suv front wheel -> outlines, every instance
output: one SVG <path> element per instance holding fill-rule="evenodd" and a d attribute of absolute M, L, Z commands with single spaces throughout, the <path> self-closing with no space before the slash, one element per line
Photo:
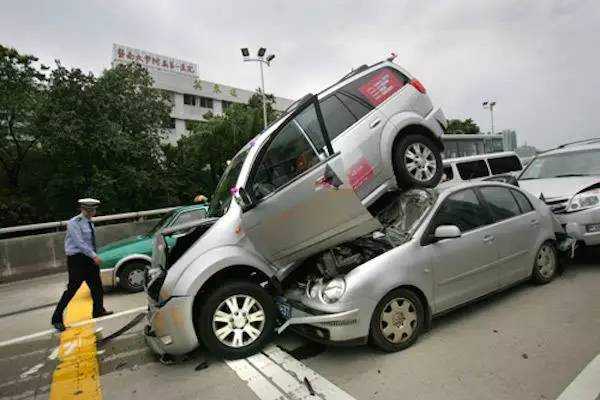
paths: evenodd
<path fill-rule="evenodd" d="M 394 171 L 396 175 L 398 186 L 405 189 L 416 187 L 419 188 L 431 188 L 436 186 L 440 181 L 442 176 L 443 168 L 441 156 L 438 145 L 431 139 L 425 135 L 417 134 L 410 134 L 400 138 L 394 149 L 393 159 Z"/>
<path fill-rule="evenodd" d="M 271 338 L 275 330 L 276 308 L 274 302 L 270 294 L 262 287 L 254 283 L 241 281 L 229 281 L 216 289 L 207 296 L 201 308 L 198 320 L 197 331 L 201 340 L 211 352 L 217 353 L 228 359 L 244 358 L 259 351 Z"/>

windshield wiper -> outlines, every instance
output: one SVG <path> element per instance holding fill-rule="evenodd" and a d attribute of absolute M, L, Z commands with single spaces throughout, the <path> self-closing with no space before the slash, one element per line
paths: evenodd
<path fill-rule="evenodd" d="M 588 174 L 562 174 L 558 175 L 552 176 L 552 178 L 571 177 L 574 177 L 589 176 Z"/>

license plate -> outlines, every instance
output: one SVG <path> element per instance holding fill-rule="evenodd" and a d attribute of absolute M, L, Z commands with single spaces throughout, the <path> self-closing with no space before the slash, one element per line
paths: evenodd
<path fill-rule="evenodd" d="M 284 298 L 279 297 L 275 299 L 280 315 L 284 320 L 289 320 L 292 316 L 292 309 L 290 305 L 288 304 Z"/>

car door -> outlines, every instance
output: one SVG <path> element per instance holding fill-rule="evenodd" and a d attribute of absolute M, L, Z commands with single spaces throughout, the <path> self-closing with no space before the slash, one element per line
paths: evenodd
<path fill-rule="evenodd" d="M 341 88 L 333 94 L 322 100 L 321 105 L 324 120 L 334 151 L 341 153 L 346 169 L 342 179 L 350 184 L 360 199 L 364 199 L 367 196 L 383 182 L 382 172 L 382 162 L 380 146 L 381 136 L 387 117 L 372 105 L 358 96 L 356 86 L 352 83 Z"/>
<path fill-rule="evenodd" d="M 480 187 L 480 193 L 494 220 L 493 226 L 495 230 L 496 245 L 499 253 L 499 262 L 496 268 L 500 287 L 506 286 L 525 278 L 530 274 L 532 257 L 531 252 L 535 252 L 534 246 L 537 235 L 535 231 L 539 228 L 539 222 L 535 211 L 526 198 L 521 200 L 527 201 L 523 204 L 524 212 L 514 196 L 524 196 L 516 190 L 498 186 Z"/>
<path fill-rule="evenodd" d="M 297 109 L 271 136 L 260 151 L 252 167 L 245 189 L 253 200 L 253 206 L 242 214 L 242 228 L 257 251 L 276 267 L 284 266 L 293 261 L 309 256 L 343 241 L 357 237 L 380 228 L 380 223 L 371 216 L 353 191 L 341 178 L 345 170 L 340 152 L 333 154 L 315 97 L 313 101 Z"/>
<path fill-rule="evenodd" d="M 430 224 L 427 234 L 430 238 L 438 225 L 456 225 L 461 231 L 461 236 L 457 238 L 440 240 L 427 245 L 431 256 L 431 263 L 433 270 L 435 298 L 434 302 L 435 312 L 443 311 L 451 308 L 486 294 L 497 289 L 498 282 L 494 267 L 498 260 L 498 253 L 494 243 L 495 234 L 494 229 L 490 224 L 491 220 L 488 212 L 473 189 L 463 189 L 448 196 L 439 207 Z"/>

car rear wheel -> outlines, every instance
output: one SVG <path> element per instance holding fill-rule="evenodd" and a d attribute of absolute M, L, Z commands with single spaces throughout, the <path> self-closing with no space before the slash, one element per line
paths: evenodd
<path fill-rule="evenodd" d="M 209 350 L 229 359 L 244 358 L 259 351 L 271 338 L 275 328 L 276 310 L 274 302 L 270 294 L 263 288 L 255 283 L 239 281 L 231 281 L 224 284 L 209 294 L 204 300 L 197 323 L 197 330 L 201 340 Z"/>
<path fill-rule="evenodd" d="M 141 261 L 132 261 L 124 265 L 120 270 L 118 275 L 119 277 L 119 286 L 123 289 L 131 293 L 143 291 L 144 286 L 145 272 L 148 267 L 148 263 Z"/>
<path fill-rule="evenodd" d="M 380 301 L 376 307 L 371 320 L 370 335 L 370 342 L 386 352 L 395 352 L 406 348 L 413 344 L 417 339 L 424 325 L 424 310 L 423 305 L 418 296 L 408 289 L 400 288 L 389 293 Z"/>
<path fill-rule="evenodd" d="M 398 186 L 406 189 L 414 187 L 423 188 L 431 188 L 436 186 L 441 180 L 443 169 L 442 161 L 439 146 L 428 137 L 420 134 L 410 134 L 400 138 L 394 149 L 394 170 L 397 180 Z"/>
<path fill-rule="evenodd" d="M 548 241 L 543 243 L 537 253 L 532 274 L 532 279 L 535 283 L 544 284 L 553 280 L 556 274 L 558 267 L 558 259 L 557 252 L 552 242 Z"/>

